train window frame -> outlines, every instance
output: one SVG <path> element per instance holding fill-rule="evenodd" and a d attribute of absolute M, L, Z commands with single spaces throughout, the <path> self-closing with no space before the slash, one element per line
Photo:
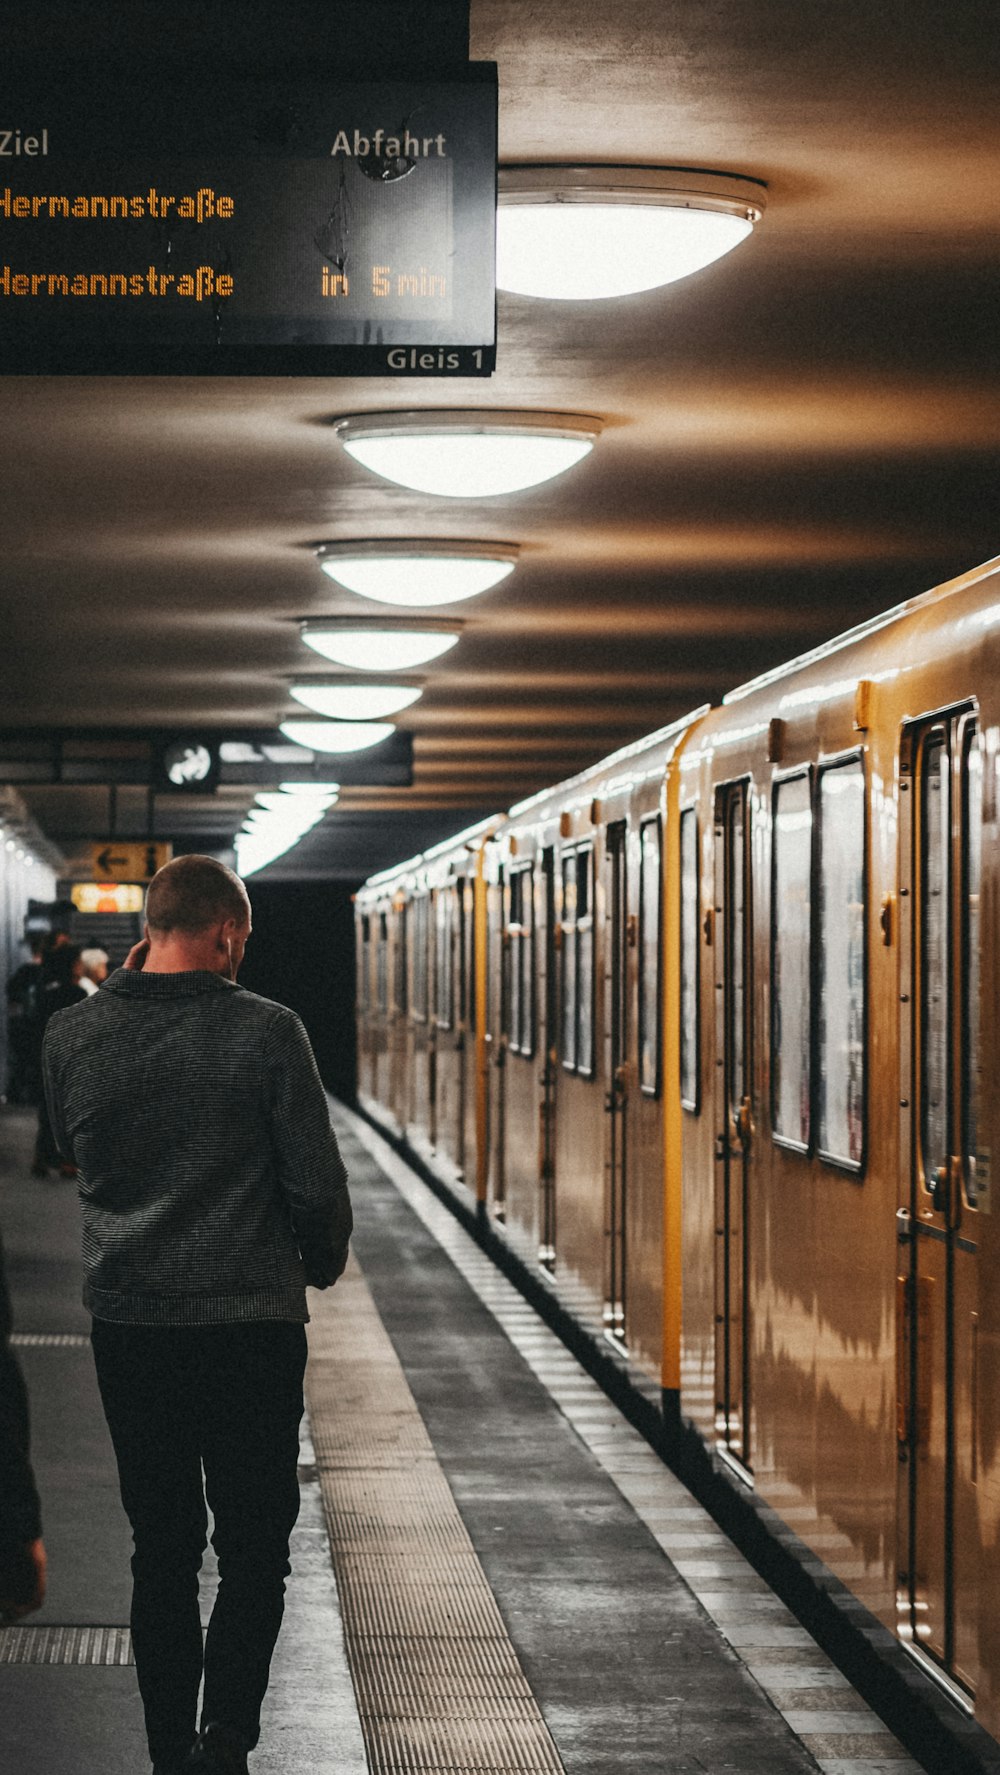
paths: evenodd
<path fill-rule="evenodd" d="M 464 1029 L 467 1025 L 468 990 L 467 969 L 467 946 L 466 941 L 468 876 L 458 874 L 454 877 L 455 957 L 455 1017 L 457 1028 Z"/>
<path fill-rule="evenodd" d="M 359 918 L 360 933 L 360 942 L 357 946 L 356 965 L 356 991 L 360 1008 L 367 1016 L 371 1011 L 370 952 L 371 930 L 371 920 L 368 911 L 362 911 Z"/>
<path fill-rule="evenodd" d="M 679 811 L 678 834 L 680 920 L 678 968 L 679 1003 L 678 1008 L 678 1079 L 681 1107 L 690 1114 L 699 1115 L 701 1111 L 701 881 L 700 860 L 701 834 L 697 803 L 692 803 Z M 685 1074 L 684 1067 L 686 1006 L 684 993 L 685 935 L 690 939 L 693 962 L 692 990 L 693 1026 L 689 1032 L 694 1084 L 694 1093 L 685 1093 Z M 685 905 L 685 884 L 684 833 L 689 828 L 693 835 L 694 859 L 694 896 L 690 904 Z M 685 920 L 691 918 L 690 927 L 686 927 Z"/>
<path fill-rule="evenodd" d="M 836 1171 L 862 1182 L 867 1166 L 869 1130 L 870 1043 L 870 951 L 869 930 L 870 896 L 870 805 L 867 748 L 857 747 L 820 759 L 815 767 L 815 797 L 813 841 L 815 864 L 813 1014 L 813 1087 L 812 1110 L 813 1150 L 818 1161 Z M 828 775 L 851 766 L 860 766 L 862 793 L 862 895 L 861 906 L 862 956 L 861 978 L 863 999 L 861 1023 L 861 1062 L 862 1066 L 860 1155 L 856 1160 L 831 1151 L 821 1143 L 820 1108 L 820 1083 L 823 948 L 822 944 L 823 784 Z"/>
<path fill-rule="evenodd" d="M 534 904 L 534 858 L 508 869 L 508 958 L 510 989 L 509 1050 L 527 1059 L 535 1054 L 536 954 Z"/>
<path fill-rule="evenodd" d="M 375 1006 L 377 1015 L 384 1018 L 389 1015 L 389 926 L 387 909 L 383 907 L 377 911 L 377 933 L 375 951 Z"/>
<path fill-rule="evenodd" d="M 916 889 L 915 946 L 917 1117 L 915 1127 L 915 1150 L 918 1187 L 929 1201 L 934 1193 L 934 1178 L 928 1154 L 928 1097 L 929 1059 L 927 978 L 931 898 L 928 888 L 930 861 L 928 803 L 931 780 L 940 782 L 942 761 L 944 765 L 945 802 L 938 811 L 937 832 L 939 840 L 943 814 L 943 841 L 941 848 L 943 883 L 939 893 L 943 918 L 936 921 L 943 966 L 940 1063 L 943 1121 L 941 1161 L 946 1173 L 954 1145 L 954 1024 L 955 1002 L 953 913 L 956 887 L 954 876 L 954 784 L 956 724 L 950 713 L 924 724 L 918 734 L 914 757 L 917 826 L 915 832 L 914 885 Z M 934 779 L 928 770 L 927 758 L 932 749 L 940 753 Z"/>
<path fill-rule="evenodd" d="M 596 990 L 594 900 L 595 847 L 592 838 L 580 843 L 563 847 L 560 854 L 560 882 L 563 897 L 560 920 L 563 962 L 560 990 L 560 1059 L 563 1070 L 582 1078 L 593 1079 L 596 1075 Z M 566 960 L 573 957 L 572 974 L 573 997 L 572 1016 L 573 1051 L 571 1057 L 566 1054 L 567 1010 L 567 988 L 570 972 Z M 567 920 L 565 899 L 567 879 L 566 864 L 573 860 L 574 899 L 573 916 Z M 584 993 L 580 990 L 581 969 L 579 965 L 585 945 L 589 951 L 589 990 Z M 589 1064 L 581 1063 L 581 1037 L 585 1030 L 589 1037 Z M 584 903 L 587 909 L 581 915 L 581 878 L 586 884 Z"/>
<path fill-rule="evenodd" d="M 960 1138 L 963 1208 L 977 1213 L 989 1187 L 980 1193 L 976 1170 L 983 1148 L 979 1138 L 985 1105 L 985 1093 L 973 1085 L 973 1050 L 981 1063 L 983 1051 L 982 941 L 983 922 L 983 842 L 985 779 L 982 727 L 977 706 L 958 716 L 956 736 L 959 762 L 959 903 L 961 959 L 960 1006 L 961 1073 L 957 1123 Z M 970 817 L 971 756 L 977 757 L 978 787 L 977 835 L 978 839 L 976 914 L 978 945 L 975 1003 L 972 990 L 972 942 L 970 840 L 972 825 Z M 974 1045 L 972 1034 L 973 1020 L 975 1024 Z"/>
<path fill-rule="evenodd" d="M 640 820 L 639 828 L 639 898 L 637 990 L 637 1065 L 640 1094 L 651 1099 L 659 1098 L 662 1091 L 663 906 L 664 875 L 662 819 L 659 812 Z M 655 830 L 656 847 L 655 892 L 656 920 L 655 983 L 652 1008 L 647 1002 L 646 967 L 647 920 L 646 889 L 646 839 L 651 830 Z M 645 1039 L 647 1032 L 647 1016 L 652 1014 L 653 1053 L 652 1082 L 644 1074 Z"/>
<path fill-rule="evenodd" d="M 408 991 L 408 919 L 409 903 L 403 899 L 394 907 L 395 915 L 393 926 L 394 938 L 393 995 L 393 1007 L 396 1014 L 405 1017 L 408 1013 L 409 998 Z"/>
<path fill-rule="evenodd" d="M 818 769 L 810 762 L 773 775 L 771 786 L 770 928 L 768 1037 L 769 1041 L 769 1067 L 768 1090 L 771 1141 L 775 1146 L 804 1157 L 812 1153 L 817 1119 L 818 969 L 817 938 L 819 886 L 818 881 Z M 808 926 L 805 974 L 807 997 L 804 1025 L 808 1072 L 805 1098 L 808 1117 L 808 1132 L 805 1140 L 778 1131 L 776 1055 L 779 1051 L 775 1032 L 778 1015 L 777 965 L 779 947 L 777 818 L 780 790 L 796 782 L 805 782 L 810 823 L 808 876 L 806 897 Z"/>
<path fill-rule="evenodd" d="M 429 973 L 430 893 L 427 889 L 415 893 L 411 902 L 413 910 L 413 939 L 410 949 L 411 973 L 410 1000 L 410 1016 L 412 1023 L 427 1024 L 429 1014 Z"/>
<path fill-rule="evenodd" d="M 455 892 L 453 883 L 449 880 L 436 887 L 432 892 L 434 941 L 433 994 L 433 1019 L 436 1029 L 447 1031 L 453 1030 L 455 1020 L 454 933 Z"/>
<path fill-rule="evenodd" d="M 904 724 L 900 745 L 901 766 L 913 786 L 913 813 L 909 864 L 913 897 L 912 1017 L 910 1035 L 913 1056 L 914 1106 L 911 1139 L 913 1181 L 926 1209 L 935 1201 L 935 1182 L 928 1167 L 925 1122 L 927 1092 L 924 971 L 926 946 L 925 757 L 930 744 L 942 740 L 947 758 L 948 799 L 945 850 L 947 872 L 944 945 L 948 968 L 945 997 L 943 1071 L 945 1083 L 945 1167 L 949 1174 L 954 1154 L 960 1162 L 961 1215 L 977 1215 L 991 1198 L 988 1168 L 981 1186 L 975 1170 L 980 1154 L 970 1152 L 971 1061 L 973 1052 L 970 1036 L 970 877 L 969 864 L 971 756 L 977 756 L 979 776 L 980 959 L 982 951 L 981 889 L 982 885 L 982 824 L 985 819 L 986 776 L 982 719 L 977 699 L 970 697 L 926 713 Z M 983 1005 L 980 970 L 976 1042 L 981 1054 Z"/>

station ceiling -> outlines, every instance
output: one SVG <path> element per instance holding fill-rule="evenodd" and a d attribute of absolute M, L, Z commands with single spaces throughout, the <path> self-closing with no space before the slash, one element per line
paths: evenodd
<path fill-rule="evenodd" d="M 363 877 L 561 777 L 848 626 L 998 552 L 1000 85 L 994 0 L 749 0 L 739 7 L 698 0 L 590 8 L 571 0 L 472 0 L 470 54 L 500 64 L 500 161 L 623 162 L 719 169 L 767 182 L 767 212 L 751 239 L 719 264 L 675 286 L 614 302 L 558 304 L 499 294 L 498 372 L 490 381 L 6 378 L 2 384 L 0 724 L 262 728 L 298 712 L 287 693 L 293 676 L 323 665 L 300 646 L 298 620 L 377 613 L 323 576 L 308 545 L 317 538 L 476 537 L 520 544 L 518 569 L 495 591 L 439 614 L 461 621 L 460 645 L 423 671 L 424 697 L 400 719 L 416 740 L 412 788 L 346 790 L 329 819 L 268 873 L 286 878 Z M 580 467 L 539 489 L 475 503 L 427 498 L 377 480 L 343 453 L 328 420 L 361 410 L 459 405 L 596 412 L 605 422 L 594 452 Z M 216 797 L 158 803 L 158 831 L 181 848 L 225 849 L 251 797 L 230 789 Z M 46 787 L 26 794 L 40 827 L 71 856 L 108 829 L 103 791 Z M 143 830 L 145 797 L 122 790 L 119 830 Z"/>

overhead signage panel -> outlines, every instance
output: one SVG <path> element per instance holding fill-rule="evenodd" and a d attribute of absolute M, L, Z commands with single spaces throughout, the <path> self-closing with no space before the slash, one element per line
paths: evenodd
<path fill-rule="evenodd" d="M 0 728 L 0 780 L 11 783 L 141 785 L 163 795 L 213 794 L 220 787 L 271 787 L 287 780 L 326 782 L 335 779 L 344 786 L 403 786 L 413 783 L 413 735 L 398 728 L 378 744 L 354 754 L 320 753 L 291 742 L 278 730 L 167 731 L 105 728 L 97 729 L 34 729 Z"/>
<path fill-rule="evenodd" d="M 172 844 L 154 841 L 126 841 L 113 838 L 91 845 L 91 859 L 94 882 L 99 884 L 116 882 L 135 883 L 147 881 L 173 857 Z"/>
<path fill-rule="evenodd" d="M 0 123 L 0 369 L 7 374 L 489 375 L 495 362 L 496 68 L 472 63 L 461 78 L 360 84 L 221 81 L 206 89 L 124 86 L 5 85 Z"/>

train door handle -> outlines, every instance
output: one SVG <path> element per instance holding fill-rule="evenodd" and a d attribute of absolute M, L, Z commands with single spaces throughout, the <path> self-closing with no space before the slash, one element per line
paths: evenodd
<path fill-rule="evenodd" d="M 750 1096 L 746 1095 L 742 1100 L 739 1107 L 734 1116 L 734 1131 L 736 1138 L 744 1149 L 748 1147 L 755 1131 Z"/>
<path fill-rule="evenodd" d="M 615 1069 L 612 1079 L 612 1087 L 605 1097 L 605 1108 L 609 1113 L 624 1107 L 626 1102 L 626 1089 L 628 1077 L 628 1070 L 626 1065 L 622 1064 Z"/>
<path fill-rule="evenodd" d="M 951 1155 L 947 1163 L 938 1167 L 935 1172 L 931 1188 L 932 1204 L 935 1212 L 942 1214 L 950 1227 L 956 1227 L 959 1223 L 961 1200 L 962 1161 L 958 1155 Z"/>

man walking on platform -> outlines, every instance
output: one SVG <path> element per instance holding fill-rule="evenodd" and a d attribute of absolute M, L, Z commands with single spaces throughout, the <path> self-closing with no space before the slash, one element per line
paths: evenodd
<path fill-rule="evenodd" d="M 344 1270 L 352 1221 L 345 1174 L 308 1037 L 295 1014 L 234 984 L 251 926 L 249 901 L 241 879 L 212 858 L 183 855 L 157 872 L 147 893 L 146 939 L 90 999 L 55 1014 L 46 1035 L 42 1068 L 52 1124 L 60 1150 L 78 1167 L 86 1276 L 83 1300 L 93 1315 L 94 1360 L 134 1539 L 132 1625 L 135 1660 L 155 1775 L 195 1771 L 242 1775 L 259 1736 L 260 1710 L 282 1615 L 290 1533 L 298 1512 L 297 1456 L 308 1316 L 304 1285 L 329 1286 Z M 197 1582 L 207 1531 L 205 1493 L 213 1514 L 220 1586 L 203 1650 Z M 201 1730 L 196 1739 L 198 1689 L 204 1673 Z"/>

